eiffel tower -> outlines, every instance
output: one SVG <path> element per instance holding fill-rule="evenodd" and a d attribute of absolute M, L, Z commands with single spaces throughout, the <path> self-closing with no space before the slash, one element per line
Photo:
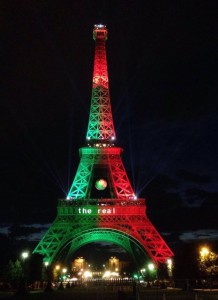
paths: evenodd
<path fill-rule="evenodd" d="M 124 167 L 121 156 L 123 149 L 115 145 L 116 139 L 113 120 L 110 100 L 106 53 L 106 43 L 108 31 L 105 25 L 95 25 L 93 31 L 93 37 L 95 41 L 95 49 L 91 104 L 88 127 L 86 138 L 86 146 L 79 149 L 80 161 L 75 177 L 66 199 L 62 199 L 58 201 L 57 216 L 53 223 L 32 253 L 42 254 L 45 262 L 49 264 L 53 263 L 61 253 L 66 252 L 69 257 L 77 250 L 88 243 L 104 241 L 118 245 L 133 257 L 139 249 L 153 260 L 154 263 L 165 263 L 167 259 L 174 255 L 161 236 L 147 217 L 145 199 L 138 199 L 134 192 Z"/>

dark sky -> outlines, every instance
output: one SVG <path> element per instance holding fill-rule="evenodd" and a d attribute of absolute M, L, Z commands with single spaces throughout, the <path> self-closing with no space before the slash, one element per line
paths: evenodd
<path fill-rule="evenodd" d="M 1 86 L 0 129 L 1 151 L 1 205 L 0 216 L 1 232 L 7 232 L 7 228 L 13 224 L 25 224 L 26 236 L 42 231 L 42 227 L 54 220 L 56 214 L 57 198 L 64 198 L 72 181 L 79 163 L 78 148 L 85 145 L 91 94 L 91 88 L 94 54 L 94 42 L 92 38 L 93 24 L 100 23 L 106 24 L 109 31 L 107 45 L 108 69 L 109 73 L 111 100 L 118 145 L 124 148 L 123 161 L 137 195 L 147 199 L 147 214 L 155 226 L 168 240 L 213 239 L 218 240 L 218 224 L 217 220 L 218 206 L 218 150 L 217 83 L 218 57 L 216 1 L 37 1 L 18 1 L 1 1 L 2 18 L 1 65 L 3 80 Z"/>

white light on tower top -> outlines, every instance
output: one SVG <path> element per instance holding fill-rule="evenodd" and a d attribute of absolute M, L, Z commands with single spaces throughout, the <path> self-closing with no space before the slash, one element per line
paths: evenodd
<path fill-rule="evenodd" d="M 93 25 L 97 28 L 102 28 L 107 27 L 105 25 L 101 24 L 95 24 L 97 25 Z"/>

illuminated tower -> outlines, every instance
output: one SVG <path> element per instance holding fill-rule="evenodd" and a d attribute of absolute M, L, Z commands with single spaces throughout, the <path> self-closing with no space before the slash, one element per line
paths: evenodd
<path fill-rule="evenodd" d="M 146 210 L 145 199 L 137 199 L 127 175 L 123 164 L 121 156 L 123 149 L 119 147 L 115 146 L 115 133 L 112 115 L 109 90 L 107 66 L 106 53 L 107 28 L 103 25 L 95 25 L 93 31 L 93 37 L 95 41 L 95 52 L 91 104 L 90 113 L 86 138 L 86 146 L 79 149 L 80 161 L 76 174 L 69 192 L 66 199 L 59 200 L 56 219 L 33 252 L 44 255 L 44 261 L 51 263 L 58 257 L 63 250 L 70 256 L 83 245 L 93 242 L 101 241 L 105 241 L 113 243 L 121 247 L 134 257 L 136 249 L 139 249 L 145 253 L 156 263 L 165 263 L 167 259 L 173 256 L 172 252 L 149 220 L 146 214 Z"/>

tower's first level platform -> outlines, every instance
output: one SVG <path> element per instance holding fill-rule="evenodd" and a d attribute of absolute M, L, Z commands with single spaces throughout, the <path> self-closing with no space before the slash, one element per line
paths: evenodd
<path fill-rule="evenodd" d="M 86 216 L 91 215 L 103 215 L 107 216 L 111 215 L 145 215 L 146 211 L 145 199 L 130 200 L 126 201 L 119 199 L 92 199 L 74 200 L 68 201 L 70 200 L 60 199 L 58 202 L 58 215 L 82 215 Z"/>

